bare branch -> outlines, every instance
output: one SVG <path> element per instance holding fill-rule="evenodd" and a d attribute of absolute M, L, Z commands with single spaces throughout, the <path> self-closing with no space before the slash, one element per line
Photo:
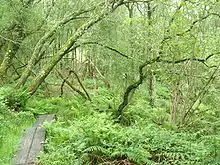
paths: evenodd
<path fill-rule="evenodd" d="M 65 78 L 57 69 L 56 71 L 60 77 L 60 78 L 64 80 L 62 84 L 64 85 L 65 82 L 71 89 L 79 94 L 84 98 L 87 99 L 87 98 L 83 92 L 82 92 L 78 89 L 73 86 L 72 85 L 68 80 L 67 80 L 70 74 L 70 72 L 67 78 Z"/>
<path fill-rule="evenodd" d="M 130 57 L 127 55 L 123 53 L 115 48 L 111 47 L 107 45 L 102 44 L 97 42 L 84 42 L 86 43 L 82 43 L 82 45 L 95 45 L 93 44 L 101 46 L 110 50 L 119 54 L 120 55 L 129 59 L 132 59 L 132 57 Z"/>
<path fill-rule="evenodd" d="M 81 87 L 85 93 L 88 99 L 91 101 L 91 98 L 88 93 L 81 81 L 78 75 L 75 71 L 71 70 L 70 69 L 69 73 L 73 73 L 77 79 L 77 80 L 79 83 Z"/>

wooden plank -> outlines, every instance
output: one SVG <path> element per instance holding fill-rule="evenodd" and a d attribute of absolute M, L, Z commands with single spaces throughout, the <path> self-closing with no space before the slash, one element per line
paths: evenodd
<path fill-rule="evenodd" d="M 32 144 L 27 160 L 27 162 L 28 164 L 33 163 L 34 163 L 34 162 L 36 159 L 39 153 L 39 152 L 43 151 L 43 146 L 45 138 L 45 134 L 46 132 L 45 128 L 39 127 L 37 127 L 34 138 Z"/>
<path fill-rule="evenodd" d="M 40 115 L 37 120 L 33 126 L 33 127 L 37 127 L 43 124 L 43 123 L 47 117 L 47 115 Z"/>
<path fill-rule="evenodd" d="M 44 122 L 48 122 L 49 123 L 56 118 L 56 115 L 54 114 L 51 114 L 47 115 Z"/>
<path fill-rule="evenodd" d="M 43 151 L 43 145 L 45 140 L 46 130 L 46 129 L 41 127 L 44 122 L 50 122 L 57 117 L 53 114 L 50 114 L 46 115 L 40 115 L 38 119 L 33 126 L 33 128 L 30 128 L 25 131 L 25 134 L 21 141 L 20 146 L 20 147 L 13 162 L 14 165 L 35 165 L 35 163 L 34 163 L 39 153 L 39 152 Z"/>
<path fill-rule="evenodd" d="M 30 128 L 25 131 L 25 135 L 22 139 L 21 144 L 20 142 L 20 147 L 15 158 L 14 163 L 15 165 L 26 164 L 26 161 L 28 157 L 30 148 L 31 148 L 31 146 L 35 133 L 35 128 Z"/>
<path fill-rule="evenodd" d="M 55 120 L 56 115 L 54 114 L 47 114 L 43 115 L 40 115 L 38 119 L 34 125 L 33 126 L 33 127 L 37 127 L 41 125 L 45 122 L 51 122 L 54 118 Z"/>

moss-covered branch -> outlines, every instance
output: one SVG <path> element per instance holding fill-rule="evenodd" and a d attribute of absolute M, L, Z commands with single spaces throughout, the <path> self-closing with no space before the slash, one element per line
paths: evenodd
<path fill-rule="evenodd" d="M 89 21 L 84 24 L 79 28 L 77 30 L 73 35 L 66 43 L 53 57 L 50 63 L 45 66 L 39 74 L 34 80 L 30 87 L 27 90 L 32 96 L 44 80 L 46 78 L 56 65 L 63 57 L 73 46 L 81 36 L 87 32 L 88 30 L 89 29 L 108 15 L 112 12 L 119 6 L 122 4 L 118 2 L 116 6 L 115 4 L 113 8 L 108 7 L 112 4 L 109 3 L 101 12 L 101 13 Z"/>
<path fill-rule="evenodd" d="M 128 86 L 124 94 L 122 103 L 119 106 L 116 113 L 118 121 L 122 121 L 121 120 L 123 116 L 123 111 L 125 107 L 129 104 L 129 99 L 132 93 L 137 89 L 139 85 L 141 85 L 145 77 L 143 71 L 144 68 L 149 65 L 155 63 L 159 63 L 159 62 L 176 64 L 183 63 L 189 61 L 191 61 L 200 62 L 204 64 L 206 61 L 215 55 L 219 54 L 219 52 L 215 53 L 213 53 L 202 59 L 200 58 L 186 58 L 178 60 L 169 60 L 163 59 L 163 58 L 159 56 L 150 60 L 147 60 L 146 62 L 139 66 L 139 80 L 136 82 Z"/>
<path fill-rule="evenodd" d="M 61 85 L 61 97 L 63 93 L 62 89 L 63 90 L 64 83 L 66 83 L 72 90 L 76 92 L 84 98 L 87 99 L 86 95 L 78 89 L 73 86 L 72 85 L 68 80 L 68 76 L 69 77 L 71 73 L 69 73 L 69 74 L 66 79 L 57 69 L 56 71 L 60 77 L 63 81 Z"/>
<path fill-rule="evenodd" d="M 19 80 L 16 85 L 16 88 L 19 88 L 25 84 L 27 80 L 31 73 L 31 72 L 36 64 L 40 61 L 44 54 L 41 53 L 41 51 L 47 41 L 55 34 L 59 27 L 70 22 L 72 20 L 76 18 L 80 15 L 88 12 L 95 9 L 92 7 L 86 10 L 81 10 L 77 12 L 74 12 L 70 14 L 64 18 L 56 24 L 40 39 L 36 45 L 31 57 L 31 58 L 28 62 L 28 64 L 23 73 L 22 74 L 21 78 Z"/>
<path fill-rule="evenodd" d="M 139 67 L 139 80 L 136 82 L 128 86 L 125 92 L 123 97 L 123 101 L 119 106 L 117 110 L 116 116 L 119 122 L 122 120 L 123 116 L 123 110 L 129 103 L 129 99 L 131 99 L 131 95 L 139 86 L 140 85 L 142 84 L 144 79 L 145 79 L 146 76 L 144 75 L 143 70 L 147 65 L 157 62 L 161 59 L 158 58 L 160 57 L 153 59 L 149 61 L 147 61 L 141 65 Z"/>

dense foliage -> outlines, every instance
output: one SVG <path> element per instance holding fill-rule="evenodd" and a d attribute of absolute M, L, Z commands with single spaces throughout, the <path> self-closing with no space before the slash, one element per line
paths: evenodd
<path fill-rule="evenodd" d="M 34 115 L 30 112 L 25 112 L 23 111 L 19 113 L 16 112 L 19 106 L 19 111 L 20 109 L 26 99 L 25 100 L 17 90 L 13 92 L 11 88 L 7 87 L 9 88 L 0 88 L 0 164 L 5 165 L 10 163 L 11 162 L 17 148 L 19 144 L 21 136 L 23 135 L 25 128 L 31 127 L 32 124 L 35 120 Z"/>
<path fill-rule="evenodd" d="M 57 114 L 57 120 L 50 124 L 45 124 L 45 128 L 48 130 L 46 148 L 45 152 L 40 155 L 39 164 L 46 165 L 52 164 L 61 165 L 79 164 L 152 165 L 182 165 L 186 164 L 205 165 L 220 165 L 220 102 L 220 36 L 220 0 L 71 0 L 0 0 L 0 135 L 0 164 L 7 164 L 12 159 L 24 129 L 30 126 L 38 115 L 53 113 Z"/>
<path fill-rule="evenodd" d="M 46 147 L 46 151 L 41 156 L 40 163 L 44 165 L 55 164 L 113 164 L 155 164 L 196 164 L 201 165 L 203 164 L 212 165 L 220 163 L 219 157 L 220 141 L 219 132 L 208 133 L 210 128 L 195 131 L 190 128 L 188 130 L 178 129 L 171 125 L 165 124 L 169 121 L 164 117 L 169 115 L 165 109 L 153 109 L 145 106 L 146 102 L 143 98 L 139 97 L 139 99 L 134 101 L 136 103 L 131 106 L 127 112 L 126 124 L 130 123 L 130 125 L 121 125 L 115 122 L 113 115 L 114 111 L 107 106 L 109 105 L 113 106 L 114 102 L 118 102 L 118 98 L 115 98 L 111 91 L 101 88 L 93 96 L 94 100 L 91 102 L 85 102 L 82 98 L 76 97 L 69 99 L 63 99 L 59 98 L 47 99 L 32 102 L 29 108 L 42 113 L 42 110 L 49 112 L 56 112 L 58 119 L 51 124 L 44 124 L 48 131 Z M 159 125 L 153 121 L 161 122 L 163 125 Z M 207 125 L 201 122 L 201 127 Z M 211 117 L 209 114 L 205 117 Z M 213 127 L 218 127 L 218 124 Z M 137 93 L 141 96 L 140 92 Z"/>

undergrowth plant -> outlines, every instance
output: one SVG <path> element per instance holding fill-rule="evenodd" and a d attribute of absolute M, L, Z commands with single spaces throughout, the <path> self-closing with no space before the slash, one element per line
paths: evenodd
<path fill-rule="evenodd" d="M 34 116 L 31 112 L 25 111 L 26 104 L 28 96 L 26 93 L 21 90 L 16 90 L 8 86 L 6 88 L 5 86 L 0 88 L 0 164 L 3 165 L 7 165 L 11 164 L 11 162 L 19 144 L 20 138 L 21 138 L 23 134 L 25 129 L 31 126 L 35 120 Z"/>
<path fill-rule="evenodd" d="M 169 123 L 170 114 L 167 103 L 165 107 L 160 106 L 152 108 L 148 103 L 147 98 L 138 90 L 129 106 L 125 109 L 124 116 L 125 123 L 121 124 L 117 122 L 114 116 L 115 112 L 120 101 L 119 97 L 111 91 L 105 88 L 99 88 L 91 93 L 92 101 L 87 101 L 81 97 L 75 96 L 71 98 L 39 98 L 33 97 L 26 102 L 25 95 L 12 95 L 13 91 L 9 92 L 3 92 L 11 89 L 5 89 L 1 91 L 0 112 L 0 123 L 1 127 L 0 134 L 0 155 L 1 157 L 0 164 L 8 164 L 12 158 L 24 129 L 30 126 L 34 120 L 34 115 L 53 113 L 57 114 L 57 120 L 50 124 L 46 123 L 44 126 L 47 130 L 47 138 L 45 146 L 45 152 L 41 154 L 38 163 L 44 165 L 112 165 L 125 164 L 138 165 L 189 165 L 193 164 L 198 165 L 220 165 L 220 139 L 217 127 L 219 123 L 209 123 L 213 128 L 204 127 L 202 131 L 194 129 L 195 123 L 190 127 L 179 130 L 176 126 Z M 19 103 L 22 107 L 19 113 L 10 106 L 8 106 L 8 96 L 14 96 L 13 103 Z M 204 121 L 207 123 L 197 122 L 200 126 L 207 124 L 211 117 Z M 167 97 L 164 102 L 168 101 Z M 23 105 L 22 99 L 25 100 Z"/>
<path fill-rule="evenodd" d="M 8 107 L 4 102 L 0 101 L 0 164 L 3 165 L 7 165 L 11 164 L 11 162 L 16 151 L 20 140 L 24 132 L 25 128 L 31 127 L 35 119 L 34 118 L 33 114 L 29 112 L 14 112 L 10 109 Z"/>
<path fill-rule="evenodd" d="M 13 111 L 18 111 L 16 112 L 23 110 L 25 106 L 28 99 L 29 95 L 21 89 L 13 89 L 13 88 L 9 86 L 4 86 L 6 87 L 1 87 L 0 90 L 0 102 L 1 102 L 8 106 L 7 107 Z"/>
<path fill-rule="evenodd" d="M 136 106 L 132 104 L 126 111 L 127 115 L 132 117 L 127 120 L 132 120 L 129 125 L 125 126 L 115 122 L 114 115 L 114 109 L 109 109 L 108 104 L 113 104 L 114 96 L 109 93 L 101 93 L 107 90 L 100 90 L 99 93 L 92 102 L 84 101 L 80 98 L 66 99 L 59 100 L 59 104 L 63 103 L 63 108 L 59 105 L 57 111 L 58 117 L 57 121 L 50 124 L 44 124 L 48 131 L 46 147 L 46 151 L 40 155 L 39 163 L 43 165 L 65 165 L 69 164 L 78 165 L 98 165 L 107 164 L 112 165 L 116 164 L 151 165 L 185 165 L 189 165 L 193 164 L 198 165 L 217 165 L 220 163 L 218 158 L 219 140 L 219 134 L 211 136 L 207 136 L 200 132 L 193 132 L 171 129 L 166 123 L 169 117 L 166 109 L 150 109 L 150 107 L 144 106 L 145 102 L 143 99 L 135 100 Z M 161 125 L 156 122 L 164 122 Z"/>

